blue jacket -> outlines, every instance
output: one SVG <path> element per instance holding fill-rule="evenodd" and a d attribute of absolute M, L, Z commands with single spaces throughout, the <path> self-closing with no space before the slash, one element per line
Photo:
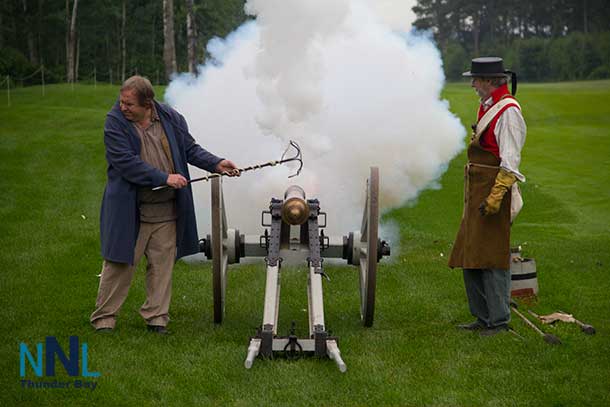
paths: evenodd
<path fill-rule="evenodd" d="M 134 264 L 134 250 L 139 230 L 140 217 L 138 205 L 138 188 L 143 187 L 152 187 L 165 185 L 168 175 L 143 161 L 140 157 L 141 143 L 133 124 L 124 117 L 117 102 L 107 115 L 104 128 L 104 140 L 108 165 L 107 172 L 107 182 L 102 200 L 100 222 L 101 250 L 104 259 L 115 262 Z M 222 159 L 207 151 L 197 144 L 189 132 L 187 124 L 183 116 L 169 106 L 154 102 L 168 140 L 176 172 L 189 179 L 188 163 L 213 173 L 217 165 Z M 176 190 L 177 228 L 176 240 L 178 258 L 199 252 L 195 214 L 190 183 L 187 187 Z"/>

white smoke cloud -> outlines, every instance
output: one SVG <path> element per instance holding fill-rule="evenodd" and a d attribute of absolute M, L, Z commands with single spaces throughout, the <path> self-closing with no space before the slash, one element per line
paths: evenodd
<path fill-rule="evenodd" d="M 415 19 L 415 15 L 412 9 L 416 4 L 417 0 L 368 0 L 367 3 L 372 10 L 384 24 L 393 30 L 405 32 L 409 31 L 411 24 Z"/>
<path fill-rule="evenodd" d="M 282 198 L 286 186 L 296 183 L 303 187 L 310 198 L 317 197 L 328 215 L 329 233 L 344 234 L 360 228 L 364 203 L 364 189 L 370 166 L 380 167 L 380 203 L 383 209 L 401 205 L 435 182 L 462 147 L 465 131 L 456 117 L 450 113 L 448 103 L 439 98 L 445 80 L 439 52 L 428 38 L 412 33 L 397 34 L 398 19 L 408 25 L 403 2 L 362 0 L 249 0 L 245 11 L 256 15 L 256 20 L 243 25 L 225 39 L 213 39 L 207 47 L 214 60 L 201 67 L 197 77 L 183 75 L 172 81 L 164 98 L 186 117 L 193 135 L 205 148 L 242 166 L 278 159 L 290 140 L 296 140 L 302 148 L 305 166 L 300 176 L 287 179 L 293 169 L 283 166 L 243 174 L 241 178 L 223 179 L 229 226 L 249 234 L 261 233 L 260 211 L 268 208 L 270 197 Z M 209 183 L 193 184 L 200 235 L 209 233 Z M 390 18 L 392 7 L 396 7 L 395 19 Z"/>

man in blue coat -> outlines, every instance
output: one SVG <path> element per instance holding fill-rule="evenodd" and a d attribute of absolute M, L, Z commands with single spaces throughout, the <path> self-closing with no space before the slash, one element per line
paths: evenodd
<path fill-rule="evenodd" d="M 150 80 L 135 75 L 125 81 L 120 91 L 120 97 L 107 116 L 104 129 L 104 140 L 108 165 L 106 186 L 102 202 L 100 228 L 102 254 L 104 261 L 95 310 L 89 319 L 97 331 L 113 331 L 119 310 L 127 296 L 135 269 L 143 255 L 147 257 L 146 284 L 146 300 L 139 312 L 145 320 L 149 331 L 165 334 L 171 297 L 171 275 L 176 259 L 199 252 L 192 192 L 189 182 L 188 163 L 208 171 L 238 176 L 239 172 L 233 162 L 218 157 L 199 146 L 190 134 L 184 117 L 170 107 L 154 100 L 154 93 Z M 152 191 L 157 186 L 169 186 L 163 190 Z"/>

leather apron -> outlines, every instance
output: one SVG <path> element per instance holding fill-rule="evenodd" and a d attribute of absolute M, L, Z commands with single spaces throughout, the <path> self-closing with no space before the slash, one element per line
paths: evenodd
<path fill-rule="evenodd" d="M 478 269 L 498 269 L 509 270 L 510 252 L 510 217 L 511 195 L 510 190 L 505 194 L 499 212 L 493 215 L 482 216 L 479 211 L 479 207 L 489 194 L 495 182 L 496 175 L 499 171 L 500 159 L 490 152 L 483 149 L 479 143 L 479 139 L 473 137 L 467 151 L 468 161 L 465 170 L 464 209 L 461 224 L 449 260 L 449 267 L 453 268 Z"/>

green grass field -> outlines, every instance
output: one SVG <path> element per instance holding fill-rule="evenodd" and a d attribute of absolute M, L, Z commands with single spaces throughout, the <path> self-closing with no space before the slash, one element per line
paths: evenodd
<path fill-rule="evenodd" d="M 332 361 L 316 359 L 257 361 L 249 372 L 243 368 L 247 343 L 261 319 L 265 276 L 263 263 L 240 267 L 229 275 L 226 321 L 221 327 L 212 324 L 211 265 L 188 265 L 179 261 L 174 273 L 171 337 L 160 337 L 147 333 L 137 310 L 144 300 L 143 275 L 141 266 L 114 333 L 106 335 L 95 334 L 87 321 L 94 305 L 101 265 L 98 231 L 99 207 L 105 179 L 102 128 L 105 114 L 115 99 L 118 87 L 49 85 L 43 98 L 39 87 L 16 89 L 7 108 L 5 94 L 0 91 L 0 248 L 0 311 L 1 405 L 325 405 L 518 406 L 607 406 L 610 402 L 610 81 L 521 85 L 519 95 L 529 129 L 521 170 L 529 179 L 522 187 L 526 205 L 513 228 L 512 242 L 523 246 L 525 255 L 537 259 L 541 295 L 534 309 L 543 314 L 560 308 L 595 326 L 598 334 L 586 337 L 574 324 L 545 328 L 564 342 L 553 348 L 517 319 L 512 324 L 523 340 L 507 333 L 489 339 L 458 331 L 453 325 L 470 320 L 460 271 L 449 271 L 445 262 L 461 216 L 463 153 L 451 162 L 441 181 L 442 189 L 423 192 L 416 202 L 383 215 L 400 226 L 400 252 L 393 254 L 394 261 L 379 266 L 375 326 L 368 330 L 359 323 L 356 271 L 347 267 L 327 267 L 333 282 L 324 284 L 327 326 L 340 338 L 340 346 L 349 371 L 342 375 Z M 19 342 L 26 342 L 31 350 L 47 336 L 56 336 L 66 350 L 70 334 L 89 345 L 89 369 L 101 372 L 96 389 L 22 389 L 19 372 Z M 287 329 L 293 319 L 301 328 L 307 327 L 305 284 L 306 272 L 285 268 L 282 279 L 281 327 Z M 466 83 L 447 85 L 444 95 L 467 127 L 474 116 L 476 97 Z M 58 363 L 58 380 L 72 380 Z M 28 367 L 28 379 L 38 380 Z"/>

